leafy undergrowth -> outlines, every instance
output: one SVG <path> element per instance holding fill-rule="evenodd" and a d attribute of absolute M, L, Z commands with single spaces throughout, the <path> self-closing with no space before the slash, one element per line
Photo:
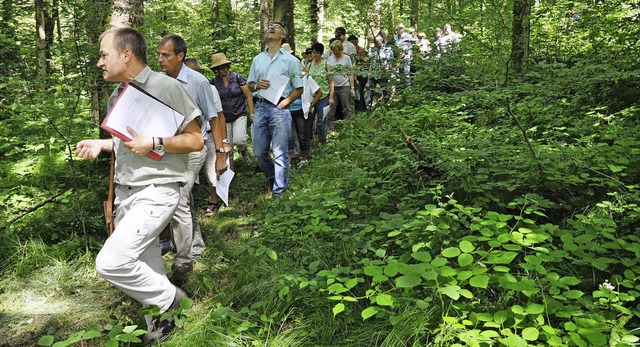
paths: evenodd
<path fill-rule="evenodd" d="M 638 300 L 640 239 L 637 233 L 639 216 L 637 106 L 611 99 L 618 109 L 583 102 L 591 96 L 587 82 L 558 100 L 558 92 L 578 83 L 569 77 L 583 75 L 549 66 L 545 75 L 536 69 L 514 86 L 481 89 L 482 81 L 474 81 L 474 89 L 458 85 L 456 92 L 431 90 L 429 94 L 399 92 L 391 104 L 340 123 L 325 146 L 314 146 L 310 165 L 292 169 L 290 190 L 276 200 L 270 199 L 262 173 L 238 163 L 230 206 L 201 221 L 208 248 L 185 287 L 195 302 L 185 313 L 185 324 L 162 345 L 171 346 L 584 346 L 632 346 L 640 341 Z M 132 333 L 141 325 L 140 307 L 101 280 L 92 270 L 91 252 L 77 259 L 68 248 L 82 247 L 79 240 L 68 247 L 32 243 L 11 245 L 13 267 L 6 271 L 0 298 L 3 307 L 1 336 L 12 336 L 0 345 L 32 345 L 45 334 L 60 342 L 79 332 L 97 331 L 85 345 L 105 343 L 116 326 Z M 428 89 L 433 80 L 415 78 L 414 90 Z M 198 185 L 196 199 L 205 202 L 209 191 Z M 561 74 L 565 77 L 556 84 L 539 76 Z M 136 345 L 128 334 L 118 343 Z M 621 81 L 636 76 L 622 72 Z"/>

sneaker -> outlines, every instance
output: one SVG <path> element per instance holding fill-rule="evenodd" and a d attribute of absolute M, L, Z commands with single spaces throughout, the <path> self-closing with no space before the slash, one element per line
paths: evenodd
<path fill-rule="evenodd" d="M 251 167 L 253 164 L 253 162 L 251 158 L 247 155 L 245 156 L 243 156 L 243 162 L 246 167 Z"/>
<path fill-rule="evenodd" d="M 223 204 L 224 203 L 220 200 L 215 202 L 209 201 L 208 204 L 206 206 L 204 215 L 207 216 L 211 215 L 214 211 L 215 212 L 219 211 Z"/>
<path fill-rule="evenodd" d="M 297 167 L 299 169 L 300 169 L 308 164 L 308 160 L 300 160 L 302 161 L 298 162 Z"/>
<path fill-rule="evenodd" d="M 163 318 L 162 315 L 153 319 L 144 337 L 144 342 L 151 345 L 165 340 L 169 334 L 175 327 L 174 319 L 173 315 Z M 176 292 L 171 307 L 164 313 L 170 313 L 180 308 L 180 299 L 188 297 L 186 293 L 180 288 L 176 287 Z"/>
<path fill-rule="evenodd" d="M 191 267 L 184 265 L 180 265 L 176 267 L 175 268 L 172 275 L 170 279 L 170 282 L 175 286 L 179 288 L 183 288 L 186 283 L 188 276 L 191 271 Z"/>

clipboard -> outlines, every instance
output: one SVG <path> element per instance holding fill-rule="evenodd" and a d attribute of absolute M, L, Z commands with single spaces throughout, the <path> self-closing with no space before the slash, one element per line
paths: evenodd
<path fill-rule="evenodd" d="M 184 115 L 167 105 L 135 84 L 128 83 L 119 95 L 115 103 L 100 126 L 104 130 L 126 142 L 132 141 L 133 135 L 127 131 L 127 125 L 139 133 L 154 137 L 171 137 L 177 134 L 185 119 Z M 161 160 L 164 153 L 153 150 L 146 155 L 156 160 Z"/>

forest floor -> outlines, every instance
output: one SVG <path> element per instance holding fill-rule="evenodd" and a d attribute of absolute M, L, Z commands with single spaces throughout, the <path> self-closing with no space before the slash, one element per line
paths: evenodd
<path fill-rule="evenodd" d="M 2 280 L 0 288 L 0 347 L 35 346 L 43 335 L 54 335 L 56 341 L 66 340 L 70 335 L 83 330 L 94 330 L 106 332 L 115 324 L 144 326 L 140 313 L 141 306 L 108 283 L 95 272 L 94 259 L 100 244 L 92 245 L 93 252 L 86 253 L 79 259 L 70 259 L 66 262 L 59 262 L 24 274 L 8 273 Z M 215 296 L 215 279 L 207 280 L 203 278 L 212 268 L 225 265 L 224 253 L 229 250 L 238 239 L 238 235 L 243 233 L 249 217 L 249 211 L 259 204 L 270 203 L 269 195 L 265 187 L 264 177 L 255 164 L 248 168 L 238 159 L 235 169 L 236 175 L 232 184 L 229 207 L 224 207 L 213 215 L 205 217 L 202 209 L 207 203 L 209 191 L 205 185 L 196 185 L 194 192 L 199 205 L 199 219 L 208 248 L 202 261 L 196 263 L 192 274 L 185 288 L 194 300 L 194 305 L 190 310 L 191 315 L 198 316 L 205 308 L 198 303 L 209 302 L 210 296 Z M 83 346 L 100 346 L 105 340 L 95 339 L 84 342 Z M 167 271 L 171 267 L 173 252 L 164 255 Z M 47 255 L 43 248 L 41 256 L 46 263 Z M 207 179 L 202 175 L 201 183 Z"/>

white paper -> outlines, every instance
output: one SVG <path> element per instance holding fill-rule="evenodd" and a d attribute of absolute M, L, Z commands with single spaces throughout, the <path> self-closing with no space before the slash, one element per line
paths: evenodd
<path fill-rule="evenodd" d="M 325 119 L 326 120 L 331 107 L 332 106 L 328 105 L 323 108 L 323 119 Z"/>
<path fill-rule="evenodd" d="M 311 76 L 307 76 L 303 78 L 303 88 L 304 86 L 302 97 L 301 95 L 303 113 L 306 120 L 309 116 L 310 106 L 314 98 L 316 93 L 320 88 L 313 78 Z"/>
<path fill-rule="evenodd" d="M 131 127 L 137 133 L 152 137 L 171 137 L 175 135 L 184 121 L 185 117 L 160 101 L 142 91 L 138 87 L 128 84 L 120 94 L 115 104 L 110 111 L 102 125 L 105 130 L 127 142 L 133 140 L 133 135 L 127 131 L 127 127 Z M 158 156 L 162 156 L 163 153 L 152 151 Z"/>
<path fill-rule="evenodd" d="M 216 184 L 216 193 L 225 204 L 228 207 L 228 197 L 230 185 L 233 178 L 235 174 L 230 168 L 230 160 L 231 159 L 227 158 L 227 170 L 221 175 L 220 175 L 219 179 Z"/>
<path fill-rule="evenodd" d="M 268 73 L 267 79 L 269 80 L 270 86 L 268 89 L 260 89 L 259 92 L 260 97 L 267 99 L 268 101 L 277 106 L 280 99 L 286 87 L 289 82 L 289 77 L 280 74 L 272 71 Z"/>

